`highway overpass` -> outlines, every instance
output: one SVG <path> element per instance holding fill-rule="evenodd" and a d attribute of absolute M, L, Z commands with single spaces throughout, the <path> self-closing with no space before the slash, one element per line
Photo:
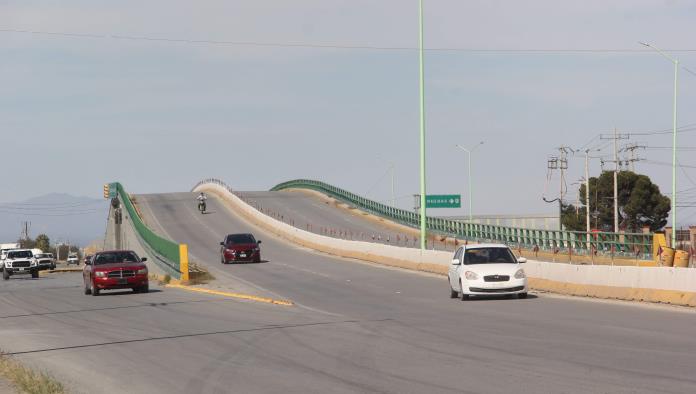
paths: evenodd
<path fill-rule="evenodd" d="M 696 316 L 691 309 L 559 296 L 539 291 L 526 300 L 491 298 L 463 302 L 449 298 L 446 280 L 442 276 L 391 268 L 324 254 L 281 239 L 241 216 L 224 201 L 211 194 L 206 215 L 197 212 L 195 193 L 133 194 L 143 222 L 159 236 L 187 245 L 189 261 L 207 268 L 216 278 L 204 287 L 224 293 L 234 291 L 294 302 L 290 307 L 154 285 L 151 294 L 106 293 L 103 297 L 83 296 L 80 273 L 53 274 L 36 281 L 12 280 L 0 289 L 1 349 L 19 359 L 50 372 L 76 392 L 109 393 L 117 390 L 148 393 L 282 392 L 313 393 L 421 393 L 660 392 L 693 393 L 696 381 L 691 372 L 696 340 L 693 334 Z M 326 228 L 357 234 L 382 234 L 379 243 L 405 233 L 392 225 L 332 203 L 316 194 L 285 191 L 237 193 L 269 214 L 319 232 Z M 226 233 L 251 232 L 262 241 L 262 263 L 221 265 L 218 245 Z M 136 241 L 129 226 L 123 227 L 131 247 Z"/>

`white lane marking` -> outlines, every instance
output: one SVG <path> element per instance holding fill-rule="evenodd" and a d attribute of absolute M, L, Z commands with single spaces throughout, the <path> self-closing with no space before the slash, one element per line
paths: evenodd
<path fill-rule="evenodd" d="M 322 277 L 327 278 L 333 279 L 333 277 L 329 275 L 325 274 L 315 271 L 307 269 L 301 268 L 285 263 L 270 263 L 270 264 L 283 266 L 288 268 L 291 269 L 303 272 Z"/>
<path fill-rule="evenodd" d="M 291 297 L 284 296 L 265 288 L 261 286 L 238 277 L 225 270 L 218 268 L 213 264 L 206 262 L 206 265 L 212 268 L 214 267 L 215 272 L 219 273 L 223 276 L 237 280 L 249 286 L 274 295 L 274 297 L 282 299 L 291 299 L 295 304 L 298 307 L 318 313 L 334 316 L 345 316 L 342 315 L 311 307 L 298 302 Z M 217 235 L 215 231 L 202 221 L 199 217 L 197 209 L 195 214 L 192 206 L 191 209 L 186 209 L 187 213 L 194 217 L 195 220 L 198 221 L 203 228 L 213 235 Z M 225 208 L 230 212 L 234 213 L 226 204 L 215 196 L 213 196 L 217 201 L 217 203 Z M 189 252 L 190 255 L 200 261 L 206 261 L 198 258 L 194 255 Z M 234 216 L 234 217 L 239 219 L 238 217 Z"/>

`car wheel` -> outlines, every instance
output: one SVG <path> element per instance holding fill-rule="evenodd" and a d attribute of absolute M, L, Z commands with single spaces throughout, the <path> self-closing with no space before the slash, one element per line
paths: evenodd
<path fill-rule="evenodd" d="M 526 299 L 528 295 L 528 293 L 524 292 L 526 293 L 519 293 L 518 296 L 519 299 Z"/>
<path fill-rule="evenodd" d="M 100 291 L 92 282 L 91 289 L 91 295 L 94 296 L 99 296 L 100 292 Z"/>
<path fill-rule="evenodd" d="M 452 298 L 453 299 L 458 297 L 458 292 L 453 289 L 452 290 L 451 283 L 449 276 L 448 277 L 448 284 L 450 288 L 450 293 L 451 291 L 450 298 Z"/>
<path fill-rule="evenodd" d="M 37 270 L 35 270 L 31 272 L 31 277 L 35 279 L 35 278 L 39 278 L 39 271 Z"/>
<path fill-rule="evenodd" d="M 460 290 L 458 294 L 460 300 L 465 301 L 469 299 L 469 295 L 464 293 L 462 283 L 461 285 L 461 280 L 460 283 Z"/>
<path fill-rule="evenodd" d="M 139 290 L 140 293 L 148 293 L 149 291 L 149 283 L 140 287 Z"/>
<path fill-rule="evenodd" d="M 3 278 L 4 280 L 8 280 L 10 276 L 8 271 L 4 268 L 3 269 Z"/>

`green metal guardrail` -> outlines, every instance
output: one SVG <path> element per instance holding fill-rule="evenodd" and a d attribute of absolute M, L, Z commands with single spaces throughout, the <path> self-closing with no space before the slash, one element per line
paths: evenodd
<path fill-rule="evenodd" d="M 158 235 L 143 223 L 130 198 L 120 183 L 117 182 L 112 184 L 116 186 L 117 192 L 131 219 L 133 226 L 140 237 L 155 253 L 163 257 L 162 262 L 167 265 L 172 274 L 177 275 L 176 279 L 180 279 L 181 271 L 180 272 L 181 263 L 180 244 L 164 238 Z"/>
<path fill-rule="evenodd" d="M 598 232 L 589 233 L 583 232 L 519 228 L 464 222 L 432 217 L 427 217 L 426 225 L 428 232 L 460 239 L 481 242 L 497 242 L 532 249 L 536 246 L 541 250 L 554 251 L 571 251 L 576 254 L 588 254 L 592 251 L 602 254 L 611 254 L 636 257 L 651 258 L 653 233 L 620 233 Z M 357 208 L 395 222 L 415 228 L 419 228 L 420 224 L 419 214 L 379 203 L 320 181 L 304 179 L 298 179 L 276 185 L 270 191 L 277 191 L 285 189 L 307 189 L 320 192 Z"/>

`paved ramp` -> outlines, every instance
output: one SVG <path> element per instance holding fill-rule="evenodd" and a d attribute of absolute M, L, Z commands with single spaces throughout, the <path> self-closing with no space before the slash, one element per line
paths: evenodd
<path fill-rule="evenodd" d="M 282 345 L 271 350 L 264 346 L 247 356 L 269 371 L 263 381 L 246 380 L 250 388 L 271 387 L 280 390 L 289 382 L 308 381 L 335 392 L 524 392 L 691 392 L 696 386 L 690 367 L 696 344 L 691 328 L 696 321 L 696 314 L 646 307 L 539 295 L 526 300 L 490 299 L 468 302 L 449 300 L 447 286 L 443 278 L 388 269 L 318 254 L 276 239 L 237 217 L 214 198 L 210 198 L 210 214 L 197 214 L 193 194 L 140 195 L 148 221 L 158 222 L 170 237 L 188 243 L 193 255 L 215 273 L 296 301 L 299 310 L 316 319 L 326 318 L 352 322 L 340 327 L 314 327 L 308 335 L 288 335 Z M 221 266 L 219 262 L 218 243 L 228 232 L 252 232 L 262 241 L 264 263 Z M 309 219 L 342 220 L 310 203 L 293 197 L 280 197 L 274 204 L 290 201 L 288 211 Z M 301 367 L 289 375 L 273 372 L 279 366 L 261 355 L 269 351 L 282 353 L 281 360 L 291 360 Z"/>

